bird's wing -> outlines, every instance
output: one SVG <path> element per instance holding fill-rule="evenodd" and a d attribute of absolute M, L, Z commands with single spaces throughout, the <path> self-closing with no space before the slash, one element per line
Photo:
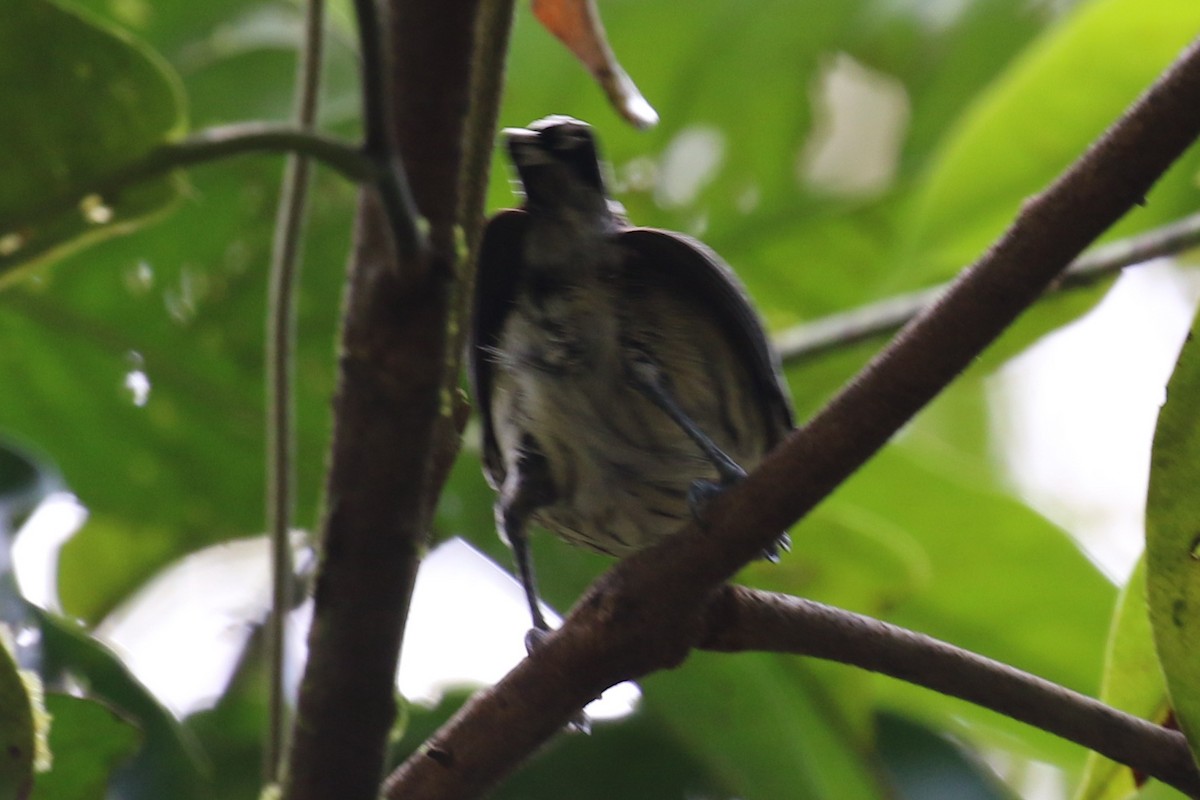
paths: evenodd
<path fill-rule="evenodd" d="M 521 267 L 524 238 L 528 225 L 528 214 L 519 210 L 504 210 L 492 217 L 485 226 L 480 246 L 472 313 L 472 327 L 468 357 L 471 388 L 481 420 L 483 459 L 486 474 L 493 486 L 498 487 L 505 478 L 504 465 L 494 433 L 491 416 L 491 391 L 495 351 L 503 324 L 514 304 Z"/>
<path fill-rule="evenodd" d="M 757 382 L 764 412 L 774 421 L 772 447 L 794 426 L 790 396 L 783 378 L 779 357 L 771 345 L 746 291 L 733 270 L 713 251 L 701 242 L 679 233 L 655 229 L 634 227 L 624 230 L 617 237 L 618 244 L 634 253 L 643 263 L 635 265 L 634 270 L 653 270 L 671 285 L 686 287 L 703 303 L 732 341 L 736 351 L 750 354 L 754 362 L 747 366 Z"/>

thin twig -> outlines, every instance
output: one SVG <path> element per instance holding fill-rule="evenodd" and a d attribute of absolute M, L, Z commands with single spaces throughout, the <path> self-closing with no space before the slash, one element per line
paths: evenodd
<path fill-rule="evenodd" d="M 283 756 L 288 719 L 284 682 L 287 618 L 292 606 L 293 562 L 290 536 L 294 478 L 294 431 L 292 399 L 296 307 L 295 292 L 299 278 L 304 225 L 311 170 L 310 158 L 292 153 L 286 161 L 277 216 L 268 290 L 266 345 L 266 383 L 267 397 L 266 438 L 267 530 L 271 545 L 272 610 L 267 626 L 269 673 L 268 731 L 264 755 L 264 783 L 275 783 L 282 779 Z M 309 0 L 305 5 L 304 38 L 298 53 L 295 122 L 301 130 L 312 131 L 316 121 L 323 54 L 325 0 Z"/>
<path fill-rule="evenodd" d="M 935 302 L 948 289 L 949 283 L 927 289 L 897 296 L 798 325 L 779 333 L 774 338 L 784 364 L 798 363 L 856 343 L 889 335 L 898 330 Z M 1047 293 L 1089 286 L 1126 268 L 1158 258 L 1180 253 L 1200 245 L 1200 214 L 1195 214 L 1150 231 L 1100 246 L 1077 259 Z"/>
<path fill-rule="evenodd" d="M 120 172 L 120 177 L 128 184 L 181 168 L 251 153 L 292 153 L 305 155 L 328 166 L 354 182 L 368 182 L 378 179 L 378 171 L 375 165 L 354 143 L 289 125 L 255 122 L 217 126 L 199 131 L 180 141 L 165 144 L 154 150 L 144 159 Z"/>
<path fill-rule="evenodd" d="M 467 254 L 460 280 L 455 283 L 454 290 L 464 301 L 451 303 L 452 313 L 457 315 L 450 327 L 456 332 L 453 353 L 456 362 L 446 375 L 451 384 L 446 391 L 457 392 L 461 356 L 469 327 L 470 303 L 464 299 L 473 297 L 479 243 L 482 234 L 487 191 L 506 68 L 508 48 L 514 16 L 515 0 L 493 0 L 480 6 L 471 70 L 469 108 L 464 138 L 458 213 L 458 225 L 464 233 Z"/>
<path fill-rule="evenodd" d="M 31 208 L 19 218 L 5 221 L 6 228 L 18 228 L 26 222 L 78 207 L 82 196 L 94 195 L 106 201 L 127 188 L 181 169 L 242 155 L 267 153 L 302 154 L 324 164 L 353 182 L 361 183 L 377 181 L 379 172 L 375 164 L 354 143 L 284 124 L 251 122 L 217 126 L 198 131 L 181 140 L 162 144 L 119 170 L 97 180 L 95 184 L 73 187 L 70 192 Z"/>
<path fill-rule="evenodd" d="M 414 261 L 416 256 L 426 245 L 419 213 L 404 166 L 395 144 L 389 76 L 390 71 L 384 48 L 384 29 L 378 0 L 354 0 L 360 49 L 365 151 L 378 163 L 381 173 L 377 186 L 398 254 L 407 261 Z"/>
<path fill-rule="evenodd" d="M 858 614 L 799 598 L 741 587 L 723 587 L 708 611 L 708 633 L 700 648 L 724 652 L 765 651 L 797 654 L 837 661 L 890 676 L 974 703 L 1077 743 L 1137 769 L 1194 796 L 1200 795 L 1200 777 L 1182 734 L 1112 708 L 1099 701 L 1040 678 L 925 635 Z"/>
<path fill-rule="evenodd" d="M 483 217 L 495 136 L 505 74 L 508 48 L 514 16 L 515 0 L 492 0 L 481 7 L 471 77 L 471 100 L 464 149 L 459 217 L 466 234 L 468 251 L 475 252 L 483 228 Z M 472 294 L 468 285 L 463 290 L 468 297 Z"/>
<path fill-rule="evenodd" d="M 494 687 L 479 693 L 388 778 L 385 788 L 387 798 L 469 798 L 481 795 L 558 731 L 586 702 L 617 682 L 678 665 L 704 637 L 704 612 L 715 590 L 856 471 L 958 375 L 1027 308 L 1079 254 L 1139 201 L 1200 134 L 1200 43 L 1193 44 L 1095 144 L 1045 191 L 1026 202 L 1014 223 L 995 244 L 804 427 L 792 433 L 749 477 L 712 501 L 703 528 L 693 522 L 667 540 L 624 559 L 593 584 L 559 629 Z"/>

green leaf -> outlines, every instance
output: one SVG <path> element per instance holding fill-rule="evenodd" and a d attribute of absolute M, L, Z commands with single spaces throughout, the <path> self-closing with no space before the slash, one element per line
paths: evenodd
<path fill-rule="evenodd" d="M 1065 534 L 1020 503 L 986 486 L 974 484 L 951 464 L 918 457 L 895 446 L 882 453 L 828 502 L 834 509 L 848 503 L 861 520 L 885 520 L 919 544 L 928 560 L 928 584 L 892 612 L 890 619 L 1083 691 L 1095 690 L 1107 619 L 1103 609 L 1112 607 L 1114 589 Z M 1055 608 L 1055 615 L 1043 614 L 1045 608 Z"/>
<path fill-rule="evenodd" d="M 1124 111 L 1200 30 L 1200 6 L 1190 0 L 1164 0 L 1149 4 L 1139 0 L 1100 0 L 1081 4 L 1023 53 L 1018 63 L 992 84 L 947 138 L 917 204 L 918 214 L 912 234 L 912 256 L 921 260 L 931 279 L 943 279 L 972 259 L 1011 222 L 1024 199 L 1048 184 Z M 1142 227 L 1156 222 L 1138 214 Z"/>
<path fill-rule="evenodd" d="M 1196 488 L 1200 480 L 1200 343 L 1200 317 L 1196 318 L 1167 387 L 1167 398 L 1159 416 L 1153 444 L 1146 516 L 1146 577 L 1151 626 L 1176 719 L 1195 753 L 1200 755 L 1200 673 L 1195 656 L 1200 650 L 1200 492 Z"/>
<path fill-rule="evenodd" d="M 661 721 L 695 755 L 743 798 L 771 800 L 787 798 L 855 798 L 859 800 L 888 796 L 868 735 L 859 732 L 844 714 L 837 696 L 854 684 L 835 685 L 809 670 L 795 657 L 760 653 L 731 654 L 694 653 L 681 669 L 652 675 L 643 682 L 645 710 Z M 840 667 L 838 678 L 848 672 Z"/>
<path fill-rule="evenodd" d="M 35 270 L 0 296 L 0 383 L 23 391 L 0 393 L 0 428 L 36 445 L 61 471 L 68 486 L 90 510 L 89 521 L 62 551 L 60 586 L 67 612 L 94 622 L 163 565 L 185 553 L 225 539 L 258 533 L 262 525 L 262 316 L 266 301 L 265 280 L 282 158 L 241 158 L 194 170 L 191 193 L 169 220 L 64 257 L 49 271 Z M 230 25 L 257 23 L 244 2 L 142 4 L 87 0 L 92 10 L 110 12 L 168 55 L 185 80 L 198 120 L 230 122 L 230 97 L 246 103 L 248 116 L 280 102 L 289 106 L 294 53 L 281 48 L 278 37 L 249 52 L 229 49 Z M 321 486 L 335 361 L 331 356 L 356 189 L 322 169 L 311 197 L 299 311 L 296 378 L 298 527 L 312 526 Z M 330 41 L 330 69 L 336 71 L 339 93 L 330 102 L 345 100 L 343 88 L 357 83 L 355 57 L 344 36 Z M 125 381 L 139 375 L 150 383 L 142 406 Z M 253 5 L 253 11 L 294 17 L 297 10 L 269 3 Z M 246 71 L 277 76 L 273 88 L 246 78 Z"/>
<path fill-rule="evenodd" d="M 1146 598 L 1146 571 L 1144 558 L 1139 561 L 1117 601 L 1110 632 L 1099 699 L 1113 707 L 1159 723 L 1166 719 L 1169 709 L 1166 688 L 1155 650 Z M 1083 776 L 1074 796 L 1075 800 L 1120 800 L 1136 792 L 1138 787 L 1131 769 L 1092 752 L 1088 756 Z"/>
<path fill-rule="evenodd" d="M 137 727 L 107 706 L 96 701 L 52 692 L 46 698 L 47 708 L 53 719 L 49 737 L 50 748 L 54 756 L 53 767 L 48 773 L 37 775 L 32 800 L 105 800 L 111 774 L 117 765 L 131 756 L 139 746 L 141 735 Z"/>
<path fill-rule="evenodd" d="M 899 796 L 911 800 L 925 800 L 929 798 L 953 798 L 957 800 L 1014 800 L 1014 795 L 978 757 L 966 750 L 959 744 L 907 718 L 883 713 L 878 720 L 878 744 L 881 759 L 891 775 Z"/>
<path fill-rule="evenodd" d="M 61 262 L 41 286 L 30 280 L 0 296 L 0 341 L 20 343 L 0 350 L 0 383 L 22 386 L 24 391 L 0 394 L 0 427 L 19 432 L 52 457 L 70 487 L 92 514 L 84 528 L 63 548 L 60 583 L 68 612 L 93 622 L 172 558 L 216 542 L 262 530 L 262 313 L 278 161 L 215 165 L 195 175 L 196 197 L 165 223 L 103 244 Z M 299 504 L 296 525 L 309 525 L 315 513 L 328 431 L 333 362 L 330 356 L 354 189 L 323 173 L 313 199 L 306 254 L 314 268 L 305 271 L 298 328 L 296 383 Z M 140 402 L 125 381 L 139 373 L 150 389 Z"/>
<path fill-rule="evenodd" d="M 32 785 L 35 761 L 37 756 L 34 708 L 34 699 L 19 669 L 11 649 L 11 632 L 5 627 L 0 632 L 5 641 L 0 641 L 0 798 L 24 798 Z"/>
<path fill-rule="evenodd" d="M 795 540 L 802 541 L 809 526 L 825 525 L 829 514 L 875 526 L 880 537 L 902 537 L 906 548 L 915 548 L 925 560 L 923 582 L 884 615 L 889 621 L 917 630 L 1090 694 L 1094 692 L 1114 590 L 1065 533 L 1001 490 L 985 457 L 975 449 L 960 451 L 931 422 L 918 422 L 899 443 L 888 446 L 792 533 Z M 884 706 L 1008 748 L 1017 747 L 1030 755 L 1068 765 L 1082 763 L 1083 751 L 1051 736 L 966 703 L 890 679 L 879 679 L 875 687 Z M 947 415 L 944 425 L 959 437 L 973 438 L 969 409 L 981 400 L 981 387 L 961 383 L 926 414 Z M 946 408 L 949 401 L 965 409 Z"/>
<path fill-rule="evenodd" d="M 0 12 L 0 79 L 6 87 L 4 121 L 0 128 L 0 173 L 6 177 L 0 188 L 0 275 L 54 251 L 134 229 L 149 217 L 166 209 L 177 196 L 178 185 L 172 178 L 161 178 L 100 195 L 116 174 L 183 129 L 179 84 L 161 58 L 129 37 L 46 0 L 7 0 Z"/>

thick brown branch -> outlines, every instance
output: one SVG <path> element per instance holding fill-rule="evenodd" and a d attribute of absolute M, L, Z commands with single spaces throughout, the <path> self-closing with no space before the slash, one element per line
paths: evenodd
<path fill-rule="evenodd" d="M 284 791 L 287 800 L 374 800 L 377 796 L 388 736 L 395 716 L 394 677 L 416 569 L 427 540 L 433 506 L 457 447 L 459 416 L 451 391 L 457 372 L 449 327 L 456 310 L 452 279 L 459 267 L 456 234 L 461 143 L 468 102 L 469 55 L 475 29 L 476 1 L 395 0 L 391 3 L 386 46 L 375 53 L 373 72 L 367 76 L 372 155 L 408 165 L 412 194 L 421 215 L 429 221 L 428 246 L 415 248 L 393 233 L 375 192 L 362 193 L 345 306 L 324 525 L 307 666 L 300 693 Z M 383 51 L 397 56 L 386 74 L 379 63 Z M 360 0 L 359 11 L 374 14 L 374 0 Z M 381 119 L 393 128 L 381 131 Z"/>
<path fill-rule="evenodd" d="M 701 612 L 712 592 L 871 457 L 907 421 L 946 386 L 1038 296 L 1082 250 L 1138 202 L 1172 162 L 1180 156 L 1200 132 L 1200 47 L 1193 45 L 1083 157 L 1042 194 L 1030 200 L 1007 233 L 804 428 L 796 431 L 747 480 L 714 501 L 705 531 L 692 524 L 666 542 L 624 560 L 601 578 L 577 605 L 563 627 L 494 688 L 481 693 L 390 777 L 385 789 L 389 798 L 466 798 L 478 796 L 515 767 L 564 724 L 579 706 L 608 685 L 679 663 L 704 634 Z"/>
<path fill-rule="evenodd" d="M 895 677 L 993 710 L 1082 745 L 1195 796 L 1200 796 L 1200 778 L 1184 737 L 1180 733 L 1118 711 L 1098 701 L 1019 670 L 926 636 L 865 616 L 799 598 L 739 587 L 725 587 L 710 606 L 709 631 L 700 648 L 728 652 L 753 650 L 792 653 L 837 661 Z"/>

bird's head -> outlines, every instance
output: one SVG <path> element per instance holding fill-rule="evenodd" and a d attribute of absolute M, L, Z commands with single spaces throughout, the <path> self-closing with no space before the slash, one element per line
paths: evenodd
<path fill-rule="evenodd" d="M 502 132 L 510 158 L 516 168 L 526 199 L 526 207 L 531 211 L 599 213 L 609 208 L 597 147 L 590 124 L 567 116 L 553 115 L 532 123 L 526 128 L 507 128 Z"/>

